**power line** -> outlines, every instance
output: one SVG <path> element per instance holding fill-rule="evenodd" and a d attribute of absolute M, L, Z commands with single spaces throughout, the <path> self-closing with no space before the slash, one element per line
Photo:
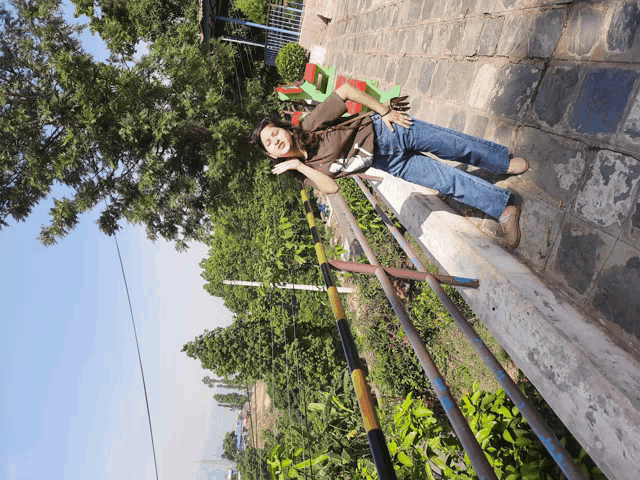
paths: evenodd
<path fill-rule="evenodd" d="M 148 416 L 149 426 L 152 446 L 156 476 L 156 479 L 159 480 L 158 469 L 153 435 L 147 391 L 140 351 L 136 327 L 135 324 L 131 301 L 121 255 L 118 242 L 114 232 L 114 238 L 116 245 L 120 263 L 122 273 L 128 300 L 134 333 L 142 379 L 145 399 Z"/>

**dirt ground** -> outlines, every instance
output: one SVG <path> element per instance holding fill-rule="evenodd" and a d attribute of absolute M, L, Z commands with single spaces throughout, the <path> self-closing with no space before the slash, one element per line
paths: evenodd
<path fill-rule="evenodd" d="M 258 381 L 251 393 L 250 404 L 251 411 L 250 422 L 250 445 L 254 445 L 254 440 L 259 448 L 263 448 L 265 441 L 263 433 L 266 430 L 275 430 L 275 422 L 279 414 L 273 410 L 271 400 L 266 391 L 266 385 L 264 381 Z"/>

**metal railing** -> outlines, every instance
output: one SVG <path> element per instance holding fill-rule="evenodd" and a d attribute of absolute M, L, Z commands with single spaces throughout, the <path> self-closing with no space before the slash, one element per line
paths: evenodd
<path fill-rule="evenodd" d="M 442 288 L 441 283 L 474 288 L 478 286 L 477 280 L 465 278 L 431 274 L 371 194 L 361 179 L 356 176 L 355 180 L 391 233 L 419 272 L 382 267 L 379 262 L 343 198 L 338 192 L 333 199 L 343 207 L 346 218 L 369 261 L 369 265 L 327 260 L 316 230 L 315 221 L 305 189 L 301 183 L 301 192 L 322 272 L 336 319 L 341 339 L 366 427 L 374 462 L 381 480 L 396 478 L 387 447 L 371 402 L 371 395 L 360 369 L 357 352 L 330 272 L 329 267 L 347 271 L 375 274 L 390 302 L 408 339 L 435 391 L 454 430 L 480 479 L 496 479 L 494 472 L 462 413 L 456 403 L 395 290 L 388 275 L 425 281 L 436 294 L 457 324 L 531 427 L 551 456 L 569 480 L 586 479 L 570 455 L 505 371 L 468 321 Z M 376 191 L 375 184 L 371 183 L 372 187 Z"/>
<path fill-rule="evenodd" d="M 286 6 L 273 4 L 270 4 L 268 13 L 265 48 L 265 63 L 268 65 L 275 65 L 275 60 L 281 48 L 288 43 L 293 42 L 297 43 L 299 40 L 304 12 L 303 3 L 288 2 Z"/>

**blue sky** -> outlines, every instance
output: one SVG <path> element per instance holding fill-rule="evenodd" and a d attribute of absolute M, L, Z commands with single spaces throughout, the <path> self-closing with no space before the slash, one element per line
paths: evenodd
<path fill-rule="evenodd" d="M 0 479 L 155 479 L 147 415 L 129 308 L 114 239 L 100 233 L 95 223 L 97 212 L 83 216 L 77 228 L 55 246 L 42 248 L 37 239 L 40 226 L 47 223 L 53 197 L 61 198 L 65 191 L 59 187 L 33 211 L 27 221 L 0 230 L 0 298 L 4 330 L 0 340 L 0 380 L 3 386 L 0 401 L 2 436 L 0 440 Z M 234 426 L 236 414 L 216 406 L 212 396 L 215 392 L 200 382 L 206 371 L 180 351 L 182 345 L 207 329 L 228 324 L 232 318 L 220 300 L 203 291 L 198 263 L 206 254 L 206 247 L 194 244 L 187 254 L 179 254 L 167 241 L 149 242 L 141 226 L 124 225 L 118 237 L 133 306 L 149 397 L 160 478 L 225 479 L 225 471 L 206 468 L 192 461 L 215 459 L 221 452 L 222 437 Z M 83 35 L 83 46 L 100 61 L 108 55 L 99 38 Z"/>

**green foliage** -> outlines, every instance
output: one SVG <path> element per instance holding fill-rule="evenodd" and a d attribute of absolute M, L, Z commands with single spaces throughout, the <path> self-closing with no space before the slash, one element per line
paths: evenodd
<path fill-rule="evenodd" d="M 95 17 L 93 3 L 85 5 L 96 28 L 125 59 L 137 37 L 153 40 L 148 54 L 132 67 L 120 62 L 117 54 L 109 64 L 94 61 L 81 47 L 75 35 L 79 29 L 65 24 L 58 0 L 10 0 L 8 9 L 0 11 L 3 33 L 0 39 L 0 49 L 5 52 L 0 63 L 0 96 L 4 101 L 0 116 L 0 227 L 10 218 L 23 221 L 37 203 L 48 195 L 54 182 L 69 187 L 71 194 L 54 202 L 50 224 L 43 227 L 40 238 L 45 245 L 53 244 L 75 227 L 81 214 L 97 207 L 103 210 L 97 223 L 103 232 L 113 235 L 122 219 L 145 226 L 151 239 L 162 237 L 176 242 L 177 248 L 184 248 L 188 240 L 205 239 L 211 229 L 212 211 L 232 203 L 235 195 L 228 193 L 250 185 L 258 156 L 244 141 L 252 126 L 255 113 L 242 110 L 235 87 L 234 48 L 214 43 L 211 56 L 203 57 L 197 43 L 198 30 L 193 2 L 187 9 L 180 4 L 114 3 L 103 4 L 101 18 Z M 153 16 L 150 33 L 137 23 Z M 135 23 L 131 35 L 126 23 Z"/>
<path fill-rule="evenodd" d="M 237 470 L 244 480 L 263 480 L 268 478 L 267 464 L 266 461 L 267 453 L 262 449 L 258 449 L 250 446 L 238 455 L 237 460 Z"/>
<path fill-rule="evenodd" d="M 307 57 L 307 53 L 303 47 L 296 43 L 291 42 L 287 44 L 281 49 L 276 58 L 276 68 L 285 83 L 291 83 L 302 79 Z"/>
<path fill-rule="evenodd" d="M 269 2 L 264 0 L 235 0 L 235 7 L 243 13 L 250 20 L 255 23 L 266 25 L 267 21 L 267 15 L 269 4 Z"/>
<path fill-rule="evenodd" d="M 235 315 L 233 323 L 228 327 L 206 332 L 184 346 L 183 351 L 219 376 L 227 377 L 236 375 L 249 382 L 259 379 L 266 380 L 269 394 L 276 406 L 297 408 L 300 401 L 298 389 L 298 369 L 301 383 L 321 388 L 329 384 L 340 371 L 344 362 L 332 312 L 325 293 L 302 291 L 292 292 L 267 286 L 284 282 L 320 285 L 322 280 L 299 194 L 299 189 L 285 178 L 274 179 L 266 162 L 257 173 L 253 183 L 239 190 L 235 208 L 220 209 L 215 216 L 216 227 L 209 239 L 209 257 L 201 262 L 207 291 L 224 299 L 226 305 Z M 262 288 L 233 286 L 222 284 L 225 279 L 261 281 Z"/>
<path fill-rule="evenodd" d="M 229 408 L 233 410 L 240 410 L 248 400 L 248 397 L 244 395 L 241 395 L 235 392 L 224 394 L 214 394 L 214 398 L 218 403 L 221 406 Z"/>
<path fill-rule="evenodd" d="M 347 202 L 352 213 L 358 222 L 358 226 L 365 232 L 375 232 L 379 233 L 386 232 L 387 228 L 381 218 L 376 212 L 360 188 L 353 179 L 343 178 L 337 180 L 340 188 L 340 192 Z M 395 222 L 396 227 L 400 227 L 399 223 Z"/>
<path fill-rule="evenodd" d="M 89 25 L 92 31 L 99 33 L 105 41 L 112 52 L 131 58 L 135 52 L 136 44 L 140 41 L 152 42 L 164 35 L 177 25 L 183 22 L 197 24 L 197 3 L 185 0 L 135 0 L 126 2 L 106 0 L 72 0 L 76 7 L 75 16 L 86 15 L 90 20 Z"/>
<path fill-rule="evenodd" d="M 366 448 L 363 426 L 358 421 L 357 405 L 343 392 L 325 393 L 326 403 L 309 404 L 312 432 L 305 432 L 286 443 L 275 446 L 270 452 L 268 460 L 271 478 L 306 478 L 312 469 L 317 479 L 343 477 L 372 480 L 379 478 Z M 391 415 L 381 413 L 390 455 L 399 480 L 444 479 L 477 479 L 469 458 L 448 425 L 444 423 L 420 400 L 414 401 L 411 394 L 401 403 L 397 404 Z M 518 410 L 505 396 L 504 391 L 499 390 L 494 394 L 479 390 L 476 385 L 472 394 L 464 396 L 462 410 L 497 477 L 504 479 L 548 479 L 563 478 L 560 471 Z M 574 459 L 587 478 L 600 480 L 605 478 L 564 427 L 555 431 L 562 444 L 567 446 Z"/>
<path fill-rule="evenodd" d="M 341 478 L 345 475 L 356 470 L 359 459 L 370 457 L 369 449 L 358 405 L 351 382 L 349 372 L 345 370 L 342 376 L 334 381 L 329 392 L 320 392 L 316 394 L 319 401 L 308 404 L 308 424 L 297 423 L 289 427 L 292 433 L 280 436 L 283 443 L 275 446 L 269 453 L 268 461 L 271 478 L 309 478 L 310 474 L 319 479 L 330 479 Z"/>
<path fill-rule="evenodd" d="M 234 431 L 230 431 L 225 434 L 223 442 L 223 454 L 220 456 L 231 461 L 235 461 L 237 457 L 238 453 L 237 446 L 237 433 Z"/>

